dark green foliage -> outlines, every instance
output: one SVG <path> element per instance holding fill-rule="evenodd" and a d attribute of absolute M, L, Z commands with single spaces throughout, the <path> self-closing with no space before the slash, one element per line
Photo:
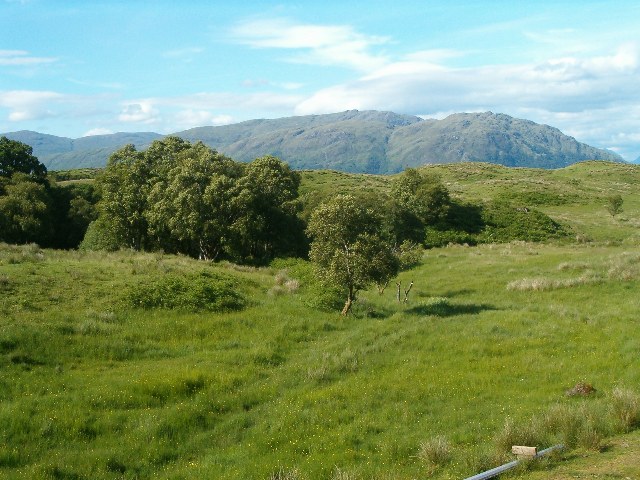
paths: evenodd
<path fill-rule="evenodd" d="M 227 258 L 238 262 L 260 264 L 280 255 L 294 254 L 301 255 L 306 253 L 303 225 L 297 216 L 300 206 L 297 199 L 300 176 L 275 157 L 261 157 L 247 165 L 235 162 L 201 143 L 192 144 L 176 137 L 168 137 L 163 140 L 153 142 L 146 151 L 139 152 L 131 145 L 113 154 L 106 169 L 97 179 L 102 195 L 98 208 L 100 214 L 99 221 L 92 225 L 83 248 L 131 248 L 135 250 L 160 250 L 173 253 L 182 253 L 198 258 L 212 260 Z"/>
<path fill-rule="evenodd" d="M 606 207 L 608 212 L 614 217 L 623 211 L 623 200 L 621 195 L 618 194 L 607 197 L 607 205 Z"/>
<path fill-rule="evenodd" d="M 246 302 L 242 295 L 238 291 L 237 282 L 230 278 L 205 272 L 194 275 L 180 275 L 168 274 L 159 279 L 146 283 L 141 283 L 131 287 L 126 296 L 127 304 L 136 308 L 151 309 L 155 308 L 166 309 L 177 309 L 189 311 L 224 311 L 237 310 L 243 308 Z"/>
<path fill-rule="evenodd" d="M 118 232 L 114 230 L 113 225 L 109 223 L 105 217 L 99 217 L 89 224 L 85 233 L 84 237 L 79 246 L 80 250 L 97 251 L 101 250 L 111 252 L 119 250 L 124 240 L 120 238 Z"/>
<path fill-rule="evenodd" d="M 568 233 L 565 228 L 540 211 L 524 207 L 516 207 L 507 203 L 496 202 L 487 205 L 483 208 L 482 216 L 485 227 L 479 239 L 484 242 L 506 242 L 514 240 L 521 240 L 537 242 L 564 236 Z"/>
<path fill-rule="evenodd" d="M 302 255 L 306 253 L 303 223 L 298 219 L 297 214 L 302 208 L 298 200 L 298 190 L 300 183 L 300 175 L 293 171 L 283 161 L 271 156 L 267 156 L 256 159 L 247 166 L 242 177 L 238 179 L 235 198 L 232 204 L 237 213 L 231 228 L 232 241 L 228 243 L 227 248 L 232 257 L 242 261 L 254 263 L 263 263 L 278 256 L 295 255 Z"/>
<path fill-rule="evenodd" d="M 34 242 L 46 247 L 61 248 L 76 248 L 81 241 L 89 224 L 97 216 L 94 207 L 97 197 L 92 184 L 73 184 L 66 186 L 50 184 L 45 167 L 31 153 L 32 149 L 27 145 L 1 137 L 0 142 L 0 241 L 12 243 L 25 243 Z"/>
<path fill-rule="evenodd" d="M 0 182 L 0 232 L 0 240 L 10 243 L 22 244 L 26 243 L 37 242 L 44 244 L 51 244 L 50 239 L 52 231 L 51 216 L 51 198 L 47 189 L 43 183 L 34 180 L 31 176 L 24 173 L 14 173 L 10 179 Z"/>
<path fill-rule="evenodd" d="M 477 235 L 471 234 L 462 230 L 450 229 L 426 228 L 424 234 L 424 245 L 429 248 L 441 247 L 451 244 L 460 244 L 475 245 L 478 243 L 478 239 Z"/>
<path fill-rule="evenodd" d="M 34 156 L 32 147 L 18 141 L 10 140 L 3 135 L 0 139 L 0 177 L 10 177 L 16 173 L 22 173 L 28 175 L 36 180 L 42 181 L 46 178 L 47 170 L 45 166 Z"/>
<path fill-rule="evenodd" d="M 477 244 L 479 240 L 478 236 L 485 226 L 482 214 L 482 207 L 478 205 L 468 204 L 455 201 L 451 201 L 445 217 L 437 223 L 426 227 L 423 232 L 424 238 L 424 245 L 429 248 L 445 246 L 449 244 L 464 244 L 473 245 Z"/>
<path fill-rule="evenodd" d="M 77 248 L 85 236 L 89 224 L 97 218 L 97 210 L 95 205 L 98 201 L 98 194 L 93 183 L 71 183 L 66 185 L 53 184 L 49 190 L 53 206 L 51 216 L 54 227 L 54 232 L 49 246 L 53 246 L 57 248 Z"/>
<path fill-rule="evenodd" d="M 399 271 L 399 260 L 385 236 L 383 216 L 353 196 L 345 196 L 339 195 L 332 200 L 321 205 L 314 213 L 309 221 L 308 232 L 312 239 L 309 257 L 318 269 L 318 274 L 330 284 L 342 288 L 347 298 L 341 314 L 345 315 L 349 312 L 358 292 L 373 283 L 382 284 L 386 283 Z"/>
<path fill-rule="evenodd" d="M 395 178 L 392 187 L 392 197 L 399 206 L 409 213 L 414 215 L 423 225 L 439 223 L 446 218 L 451 202 L 448 191 L 437 176 L 421 172 L 412 168 L 405 170 L 402 174 Z"/>
<path fill-rule="evenodd" d="M 437 176 L 409 168 L 394 179 L 391 189 L 391 200 L 387 209 L 388 215 L 391 219 L 393 233 L 397 243 L 408 241 L 430 245 L 430 241 L 425 241 L 425 230 L 436 228 L 440 230 L 448 230 L 459 229 L 458 225 L 454 226 L 459 210 L 452 210 L 453 203 L 446 188 Z"/>

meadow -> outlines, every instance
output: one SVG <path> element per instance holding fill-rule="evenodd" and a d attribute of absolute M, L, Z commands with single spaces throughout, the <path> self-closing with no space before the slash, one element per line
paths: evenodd
<path fill-rule="evenodd" d="M 508 196 L 541 210 L 570 227 L 571 237 L 546 243 L 516 242 L 475 246 L 455 245 L 425 251 L 420 265 L 399 275 L 402 286 L 415 282 L 406 303 L 398 303 L 393 282 L 381 296 L 375 288 L 362 293 L 349 317 L 327 308 L 326 295 L 304 259 L 279 260 L 260 268 L 197 261 L 186 257 L 124 251 L 114 253 L 46 250 L 33 245 L 0 247 L 0 478 L 67 479 L 217 478 L 224 479 L 366 479 L 461 478 L 509 461 L 510 445 L 525 442 L 543 447 L 560 442 L 568 447 L 559 457 L 526 468 L 545 469 L 541 478 L 551 478 L 582 455 L 596 463 L 625 431 L 635 436 L 640 425 L 639 304 L 637 293 L 640 274 L 639 167 L 591 162 L 553 171 L 514 169 L 481 164 L 429 167 L 440 175 L 454 195 L 463 200 L 482 200 Z M 389 178 L 307 171 L 303 178 L 302 193 L 312 201 L 349 188 L 387 189 Z M 613 192 L 624 196 L 624 212 L 612 217 L 603 204 Z M 579 383 L 596 388 L 590 395 L 566 395 Z"/>

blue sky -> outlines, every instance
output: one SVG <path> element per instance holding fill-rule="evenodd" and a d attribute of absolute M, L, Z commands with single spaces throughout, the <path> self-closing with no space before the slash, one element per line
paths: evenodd
<path fill-rule="evenodd" d="M 454 112 L 493 111 L 552 125 L 586 143 L 614 150 L 632 161 L 640 155 L 640 2 L 634 1 L 400 1 L 215 1 L 110 1 L 0 0 L 0 133 L 28 129 L 68 137 L 124 131 L 175 132 L 196 126 L 228 124 L 250 119 L 373 109 L 440 118 Z"/>

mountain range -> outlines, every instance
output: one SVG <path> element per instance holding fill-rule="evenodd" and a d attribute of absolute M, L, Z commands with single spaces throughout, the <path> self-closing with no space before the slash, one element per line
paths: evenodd
<path fill-rule="evenodd" d="M 264 155 L 276 155 L 296 169 L 330 169 L 358 173 L 396 173 L 406 168 L 435 163 L 487 162 L 516 167 L 559 168 L 584 160 L 624 161 L 618 154 L 581 143 L 556 128 L 498 113 L 458 113 L 439 120 L 387 112 L 350 110 L 340 113 L 254 120 L 223 126 L 193 128 L 172 134 L 193 142 L 200 141 L 238 161 L 249 161 Z M 140 150 L 164 135 L 149 132 L 123 133 L 91 136 L 74 139 L 26 131 L 1 134 L 32 146 L 35 154 L 51 171 L 88 167 L 104 167 L 111 153 L 126 144 L 133 144 Z"/>

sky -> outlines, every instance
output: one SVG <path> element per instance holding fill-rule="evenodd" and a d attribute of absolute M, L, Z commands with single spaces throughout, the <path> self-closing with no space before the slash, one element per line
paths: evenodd
<path fill-rule="evenodd" d="M 221 125 L 252 119 L 339 112 L 352 109 L 389 111 L 440 119 L 452 113 L 491 111 L 554 126 L 580 141 L 617 152 L 630 162 L 640 156 L 640 3 L 636 0 L 525 1 L 345 0 L 282 1 L 250 0 L 114 1 L 0 0 L 0 133 L 27 130 L 73 138 L 106 133 L 150 131 L 167 134 L 198 126 Z"/>

